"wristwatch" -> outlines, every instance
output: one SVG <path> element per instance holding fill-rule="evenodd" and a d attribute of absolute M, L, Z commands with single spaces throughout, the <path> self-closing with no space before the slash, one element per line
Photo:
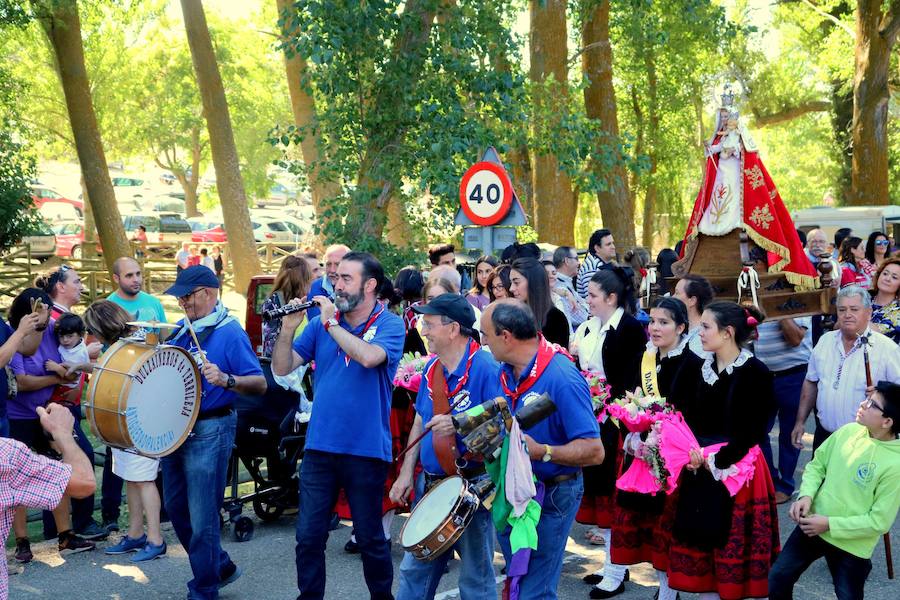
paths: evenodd
<path fill-rule="evenodd" d="M 236 385 L 236 380 L 234 376 L 230 374 L 227 376 L 226 389 L 230 389 L 235 387 Z"/>
<path fill-rule="evenodd" d="M 544 444 L 545 448 L 545 454 L 541 457 L 542 462 L 550 462 L 552 458 L 552 448 L 549 444 Z"/>
<path fill-rule="evenodd" d="M 330 317 L 324 324 L 324 327 L 326 332 L 333 326 L 338 326 L 338 321 L 334 317 Z"/>

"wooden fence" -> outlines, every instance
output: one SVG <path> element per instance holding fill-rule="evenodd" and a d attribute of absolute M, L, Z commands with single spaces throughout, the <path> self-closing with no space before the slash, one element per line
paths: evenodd
<path fill-rule="evenodd" d="M 116 287 L 102 257 L 54 259 L 46 266 L 34 264 L 31 256 L 30 245 L 26 244 L 14 248 L 0 258 L 0 298 L 7 296 L 11 299 L 23 289 L 31 285 L 36 274 L 54 267 L 61 262 L 68 264 L 77 270 L 85 287 L 85 295 L 89 302 L 109 295 Z M 174 282 L 177 274 L 175 255 L 181 247 L 180 243 L 157 244 L 151 247 L 143 248 L 133 243 L 135 253 L 142 268 L 144 279 L 144 289 L 150 293 L 161 293 Z M 277 272 L 283 260 L 297 251 L 271 243 L 257 243 L 257 249 L 260 259 L 261 273 L 273 274 Z M 222 248 L 225 261 L 225 276 L 223 285 L 233 285 L 233 274 L 229 266 L 228 257 L 230 253 L 227 243 L 218 245 Z"/>

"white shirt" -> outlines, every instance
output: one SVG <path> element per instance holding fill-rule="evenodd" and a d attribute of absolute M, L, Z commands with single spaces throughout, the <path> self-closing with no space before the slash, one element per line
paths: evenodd
<path fill-rule="evenodd" d="M 579 326 L 575 334 L 573 345 L 577 352 L 582 369 L 598 372 L 601 377 L 606 378 L 602 357 L 602 348 L 607 332 L 612 328 L 617 328 L 624 314 L 624 309 L 619 307 L 605 323 L 600 322 L 599 317 L 593 316 Z"/>
<path fill-rule="evenodd" d="M 215 273 L 215 265 L 214 260 L 211 256 L 201 257 L 201 265 L 205 266 Z"/>
<path fill-rule="evenodd" d="M 849 352 L 845 353 L 840 330 L 823 333 L 811 355 L 806 380 L 817 383 L 818 391 L 816 405 L 819 420 L 825 429 L 834 432 L 843 425 L 854 422 L 859 403 L 865 399 L 866 381 L 863 351 L 858 340 Z M 900 384 L 900 347 L 887 337 L 868 328 L 866 332 L 871 345 L 868 352 L 873 384 L 884 381 Z"/>
<path fill-rule="evenodd" d="M 699 326 L 690 329 L 686 335 L 688 342 L 688 348 L 696 355 L 701 358 L 706 358 L 712 354 L 704 350 L 702 345 L 702 341 L 699 335 L 701 327 Z"/>

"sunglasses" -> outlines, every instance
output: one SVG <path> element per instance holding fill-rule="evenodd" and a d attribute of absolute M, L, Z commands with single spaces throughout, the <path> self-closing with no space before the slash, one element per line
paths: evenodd
<path fill-rule="evenodd" d="M 187 302 L 193 296 L 200 291 L 208 288 L 200 287 L 185 295 L 177 297 L 177 301 L 182 304 Z"/>
<path fill-rule="evenodd" d="M 875 243 L 875 245 L 880 246 L 887 246 L 890 244 L 889 240 L 877 240 Z"/>

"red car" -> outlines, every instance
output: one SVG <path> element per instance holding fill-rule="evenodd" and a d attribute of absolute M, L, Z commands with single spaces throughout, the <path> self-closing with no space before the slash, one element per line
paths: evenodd
<path fill-rule="evenodd" d="M 252 346 L 259 356 L 262 351 L 262 305 L 272 292 L 274 281 L 274 275 L 257 275 L 252 278 L 248 287 L 245 320 L 245 327 L 251 342 Z"/>
<path fill-rule="evenodd" d="M 34 205 L 38 212 L 50 223 L 68 219 L 83 219 L 83 202 L 76 200 L 72 200 L 64 197 L 54 190 L 48 187 L 40 185 L 33 185 L 31 188 Z"/>
<path fill-rule="evenodd" d="M 55 233 L 56 243 L 56 255 L 60 257 L 78 259 L 82 258 L 82 247 L 84 243 L 84 231 L 82 223 L 72 222 L 67 223 L 61 223 L 53 227 Z M 98 254 L 102 253 L 102 249 L 98 241 L 96 246 Z"/>
<path fill-rule="evenodd" d="M 224 228 L 224 223 L 216 221 L 205 220 L 201 217 L 187 219 L 192 229 L 191 241 L 195 243 L 206 243 L 223 244 L 227 242 L 227 235 Z"/>

